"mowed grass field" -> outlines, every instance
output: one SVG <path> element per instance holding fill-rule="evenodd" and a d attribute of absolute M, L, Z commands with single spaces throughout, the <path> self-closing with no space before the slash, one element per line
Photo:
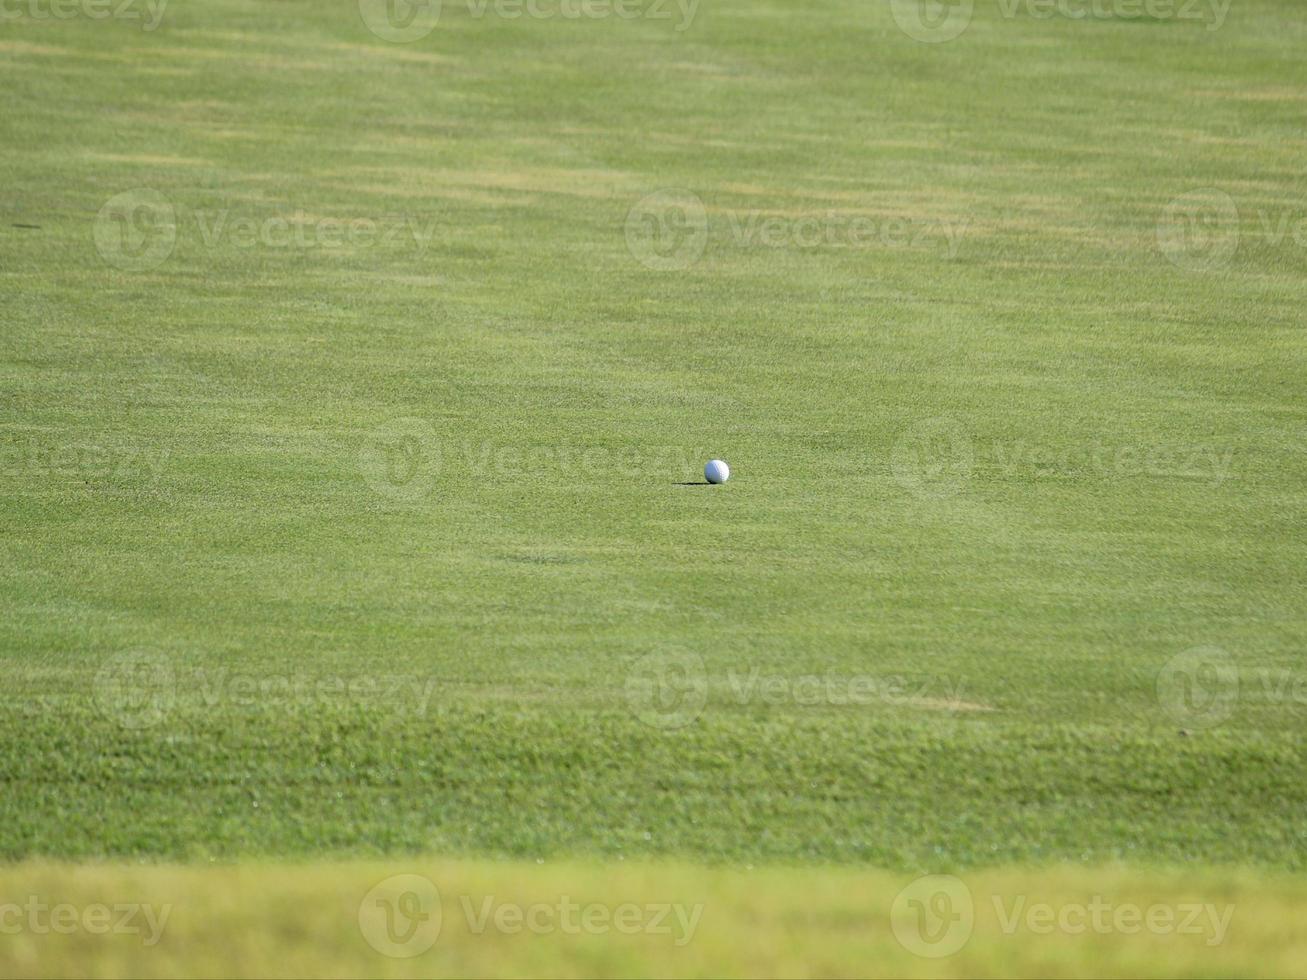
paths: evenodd
<path fill-rule="evenodd" d="M 1303 972 L 1261 909 L 1300 909 L 1307 840 L 1307 564 L 1303 309 L 1307 298 L 1307 17 L 1292 0 L 1083 8 L 976 0 L 958 37 L 908 4 L 721 0 L 602 8 L 451 1 L 407 21 L 370 2 L 174 0 L 164 8 L 10 7 L 0 25 L 0 523 L 0 853 L 5 895 L 82 896 L 112 880 L 233 903 L 199 919 L 230 940 L 193 970 L 552 972 Z M 457 862 L 460 895 L 507 876 L 545 890 L 632 861 L 711 896 L 753 866 L 767 886 L 728 885 L 771 910 L 723 912 L 718 944 L 687 957 L 607 959 L 561 940 L 412 961 L 378 957 L 351 924 L 320 960 L 299 958 L 339 881 L 366 892 L 371 864 Z M 887 932 L 885 902 L 917 874 L 1008 875 L 1005 895 L 1117 887 L 1176 901 L 1178 866 L 1190 895 L 1240 896 L 1226 958 L 1108 935 L 1064 962 L 1011 940 L 941 959 L 915 956 Z M 4 936 L 8 973 L 182 971 L 183 951 L 88 942 L 62 961 L 36 936 Z M 801 911 L 851 881 L 826 958 L 749 956 L 751 927 Z M 700 485 L 704 461 L 731 463 L 728 485 Z M 278 941 L 248 939 L 247 899 Z M 869 939 L 851 910 L 867 894 Z"/>

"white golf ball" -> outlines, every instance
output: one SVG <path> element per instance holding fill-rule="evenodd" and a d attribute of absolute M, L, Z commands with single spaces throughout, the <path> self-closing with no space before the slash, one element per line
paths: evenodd
<path fill-rule="evenodd" d="M 730 473 L 729 467 L 724 461 L 715 459 L 708 462 L 705 467 L 704 474 L 707 481 L 713 484 L 720 484 L 725 482 L 729 479 Z"/>

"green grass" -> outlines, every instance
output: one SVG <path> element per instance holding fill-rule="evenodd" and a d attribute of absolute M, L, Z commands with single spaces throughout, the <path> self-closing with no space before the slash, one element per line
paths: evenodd
<path fill-rule="evenodd" d="M 355 858 L 667 859 L 702 864 L 850 865 L 910 872 L 1060 865 L 1237 866 L 1265 874 L 1307 869 L 1305 425 L 1307 178 L 1303 177 L 1306 20 L 1291 0 L 1236 0 L 1219 26 L 1174 18 L 1042 19 L 979 0 L 968 31 L 946 44 L 912 41 L 884 3 L 703 0 L 692 20 L 507 18 L 447 0 L 435 31 L 409 45 L 383 42 L 348 2 L 173 1 L 155 31 L 124 20 L 0 20 L 0 162 L 0 828 L 0 859 L 178 861 Z M 176 244 L 155 254 L 161 227 L 133 224 L 124 252 L 115 219 L 126 194 L 171 209 Z M 733 466 L 727 486 L 690 485 L 713 456 Z M 1197 201 L 1207 237 L 1167 238 Z M 650 243 L 651 206 L 671 237 Z"/>

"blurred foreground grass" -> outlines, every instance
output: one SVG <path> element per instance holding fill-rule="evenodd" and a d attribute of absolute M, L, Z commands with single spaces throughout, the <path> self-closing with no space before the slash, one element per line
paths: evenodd
<path fill-rule="evenodd" d="M 221 866 L 23 863 L 0 871 L 0 968 L 4 976 L 653 976 L 991 976 L 1281 976 L 1307 973 L 1307 937 L 1299 927 L 1307 908 L 1307 882 L 1287 876 L 1237 871 L 1148 871 L 1118 868 L 984 871 L 958 879 L 827 868 L 710 868 L 648 863 L 538 863 L 428 860 L 393 863 L 244 864 Z"/>

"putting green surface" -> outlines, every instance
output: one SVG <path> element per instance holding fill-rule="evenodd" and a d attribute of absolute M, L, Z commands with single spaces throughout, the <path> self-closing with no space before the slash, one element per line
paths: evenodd
<path fill-rule="evenodd" d="M 1291 0 L 1079 7 L 979 0 L 923 22 L 914 3 L 731 1 L 588 7 L 459 2 L 397 22 L 372 2 L 179 1 L 100 19 L 87 4 L 63 18 L 30 3 L 0 22 L 0 161 L 0 669 L 0 858 L 172 862 L 380 859 L 646 860 L 966 873 L 1013 866 L 1238 867 L 1269 876 L 1307 867 L 1305 426 L 1307 187 L 1303 174 L 1307 22 Z M 515 969 L 658 971 L 675 962 L 512 961 Z M 708 458 L 731 463 L 729 484 L 700 484 Z M 688 972 L 750 967 L 706 952 Z M 1197 956 L 1194 971 L 1254 967 Z M 450 969 L 493 972 L 471 954 Z"/>

